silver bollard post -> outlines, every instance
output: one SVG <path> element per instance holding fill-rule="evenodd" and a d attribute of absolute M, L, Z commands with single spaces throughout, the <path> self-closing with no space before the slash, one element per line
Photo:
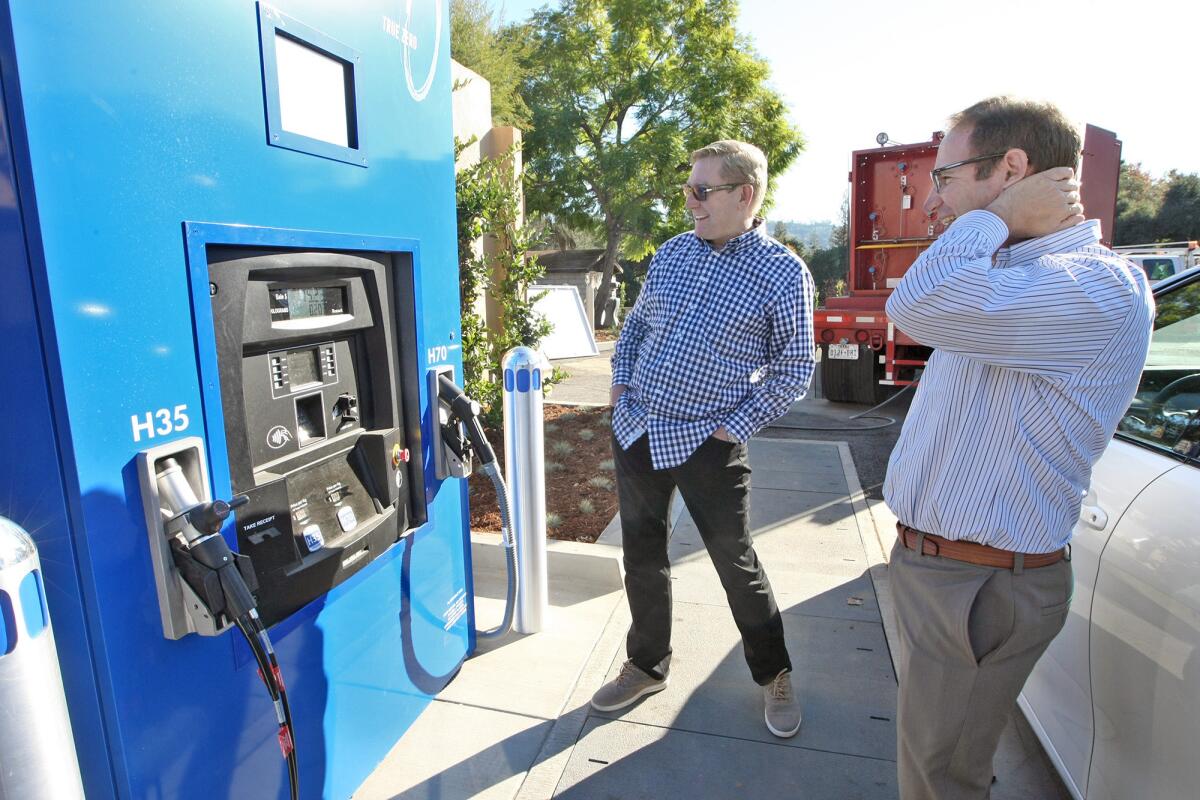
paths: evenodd
<path fill-rule="evenodd" d="M 84 795 L 58 659 L 46 603 L 41 569 L 34 541 L 20 526 L 0 516 L 0 692 L 4 720 L 0 730 L 0 767 L 5 772 L 0 781 L 0 800 L 82 800 Z"/>
<path fill-rule="evenodd" d="M 505 470 L 508 480 L 518 563 L 516 607 L 514 629 L 523 634 L 540 632 L 548 612 L 542 377 L 547 366 L 539 352 L 527 347 L 515 347 L 502 358 L 504 416 Z"/>

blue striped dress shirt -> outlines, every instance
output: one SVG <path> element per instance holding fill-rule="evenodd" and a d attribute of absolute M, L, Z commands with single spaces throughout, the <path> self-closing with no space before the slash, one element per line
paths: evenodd
<path fill-rule="evenodd" d="M 813 280 L 802 260 L 768 234 L 761 222 L 717 251 L 691 231 L 668 240 L 656 252 L 637 302 L 626 318 L 612 358 L 612 383 L 628 386 L 613 412 L 613 431 L 618 444 L 626 449 L 643 434 L 648 432 L 652 464 L 658 470 L 682 464 L 700 444 L 722 425 L 735 440 L 744 441 L 788 409 L 807 389 L 814 368 L 812 322 Z"/>
<path fill-rule="evenodd" d="M 1068 543 L 1095 464 L 1137 389 L 1149 342 L 1155 306 L 1144 273 L 1100 244 L 1100 226 L 1095 220 L 1000 250 L 1009 233 L 1002 219 L 984 210 L 962 215 L 911 267 L 886 305 L 896 327 L 934 349 L 889 464 L 884 489 L 886 502 L 902 523 L 926 532 L 1025 553 L 1047 553 Z"/>

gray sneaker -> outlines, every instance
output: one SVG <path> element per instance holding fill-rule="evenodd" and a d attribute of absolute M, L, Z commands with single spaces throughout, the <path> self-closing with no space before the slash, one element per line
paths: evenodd
<path fill-rule="evenodd" d="M 796 734 L 801 724 L 801 710 L 795 697 L 788 670 L 784 670 L 763 688 L 764 694 L 764 718 L 768 730 L 777 737 L 788 738 Z"/>
<path fill-rule="evenodd" d="M 634 665 L 631 660 L 626 660 L 618 675 L 611 681 L 600 688 L 591 698 L 591 706 L 600 711 L 612 711 L 626 707 L 642 697 L 666 688 L 668 684 L 668 679 L 658 680 Z"/>

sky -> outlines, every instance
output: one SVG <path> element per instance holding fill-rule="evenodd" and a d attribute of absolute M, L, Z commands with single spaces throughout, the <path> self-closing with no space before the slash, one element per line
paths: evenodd
<path fill-rule="evenodd" d="M 791 119 L 805 137 L 806 149 L 784 174 L 770 176 L 776 187 L 775 206 L 767 212 L 771 220 L 836 220 L 846 190 L 851 151 L 875 146 L 875 135 L 885 131 L 895 143 L 925 142 L 949 115 L 985 97 L 1002 94 L 1053 102 L 1078 124 L 1089 123 L 1115 132 L 1123 143 L 1123 158 L 1160 177 L 1171 169 L 1200 173 L 1200 47 L 1200 3 L 1196 0 L 985 0 L 741 0 L 738 28 L 771 67 L 770 85 L 784 97 Z M 546 0 L 492 0 L 503 22 L 523 20 Z"/>

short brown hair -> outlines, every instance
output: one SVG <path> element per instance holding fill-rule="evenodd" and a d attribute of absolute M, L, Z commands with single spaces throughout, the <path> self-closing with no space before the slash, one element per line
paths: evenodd
<path fill-rule="evenodd" d="M 954 115 L 948 120 L 951 129 L 967 126 L 971 128 L 969 141 L 974 155 L 979 155 L 1017 149 L 1024 150 L 1034 173 L 1062 165 L 1078 169 L 1082 145 L 1079 130 L 1055 105 L 1002 96 L 985 99 Z M 976 165 L 976 179 L 989 177 L 997 161 L 984 161 Z"/>
<path fill-rule="evenodd" d="M 691 164 L 705 158 L 715 158 L 720 161 L 722 173 L 729 182 L 750 184 L 754 191 L 753 210 L 756 214 L 762 204 L 767 187 L 768 169 L 766 156 L 761 149 L 752 144 L 736 140 L 720 140 L 697 150 L 691 153 Z"/>

